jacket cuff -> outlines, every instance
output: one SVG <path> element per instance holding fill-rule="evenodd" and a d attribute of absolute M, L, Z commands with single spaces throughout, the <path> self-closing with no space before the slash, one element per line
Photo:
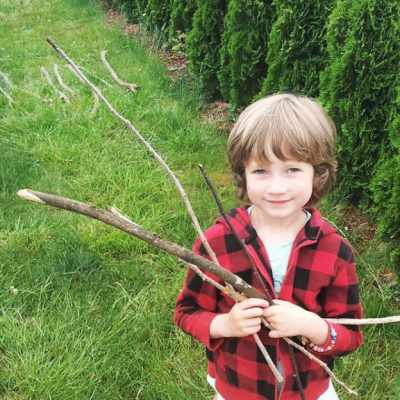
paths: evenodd
<path fill-rule="evenodd" d="M 205 312 L 200 316 L 198 317 L 195 323 L 195 326 L 192 332 L 196 332 L 196 335 L 194 337 L 207 347 L 210 351 L 214 351 L 224 342 L 225 338 L 212 339 L 210 336 L 210 326 L 212 321 L 215 317 L 219 315 L 218 313 L 209 312 Z"/>

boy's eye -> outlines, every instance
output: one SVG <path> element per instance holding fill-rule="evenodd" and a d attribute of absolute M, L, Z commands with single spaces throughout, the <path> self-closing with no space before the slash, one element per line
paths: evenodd
<path fill-rule="evenodd" d="M 266 172 L 266 171 L 262 169 L 259 169 L 255 170 L 255 173 L 258 174 L 265 174 Z"/>
<path fill-rule="evenodd" d="M 299 168 L 291 168 L 287 171 L 290 173 L 295 173 L 299 171 Z"/>

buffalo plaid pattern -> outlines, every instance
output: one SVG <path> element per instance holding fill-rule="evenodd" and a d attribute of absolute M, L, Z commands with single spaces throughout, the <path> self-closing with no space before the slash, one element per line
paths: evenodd
<path fill-rule="evenodd" d="M 218 392 L 227 400 L 271 400 L 277 398 L 277 387 L 276 380 L 252 337 L 211 339 L 209 333 L 210 323 L 217 314 L 229 312 L 234 303 L 231 299 L 189 270 L 184 287 L 176 302 L 175 322 L 177 326 L 205 345 L 208 362 L 208 373 L 215 379 Z M 313 216 L 299 233 L 292 248 L 287 272 L 278 298 L 293 303 L 326 318 L 362 318 L 362 308 L 360 304 L 353 249 L 330 224 L 323 220 L 316 209 L 307 208 Z M 214 225 L 205 234 L 218 259 L 220 265 L 239 276 L 257 289 L 262 291 L 243 252 L 223 219 L 219 218 Z M 270 291 L 271 297 L 276 298 L 270 265 L 266 251 L 250 222 L 247 210 L 247 206 L 232 210 L 229 214 L 230 221 L 249 251 L 252 259 Z M 258 334 L 275 364 L 280 360 L 284 370 L 284 381 L 279 399 L 290 400 L 299 400 L 300 397 L 293 373 L 293 369 L 286 343 L 281 339 L 270 339 L 267 329 L 263 328 Z M 329 378 L 325 371 L 316 363 L 294 348 L 296 360 L 306 399 L 317 400 L 328 388 Z M 336 343 L 332 349 L 321 354 L 308 349 L 332 369 L 334 357 L 349 354 L 362 345 L 362 335 L 357 326 L 334 325 L 337 335 Z M 197 239 L 192 250 L 196 253 L 208 257 L 200 239 Z M 210 276 L 221 283 L 218 277 Z"/>

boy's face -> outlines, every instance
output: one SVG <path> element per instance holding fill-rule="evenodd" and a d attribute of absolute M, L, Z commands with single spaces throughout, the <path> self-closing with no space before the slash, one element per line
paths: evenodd
<path fill-rule="evenodd" d="M 277 218 L 284 222 L 290 222 L 303 215 L 302 207 L 310 200 L 313 190 L 314 169 L 312 165 L 308 163 L 292 160 L 283 161 L 277 158 L 271 151 L 267 151 L 267 155 L 270 162 L 258 162 L 251 157 L 245 167 L 245 171 L 247 184 L 247 194 L 252 204 L 259 209 L 266 221 Z"/>

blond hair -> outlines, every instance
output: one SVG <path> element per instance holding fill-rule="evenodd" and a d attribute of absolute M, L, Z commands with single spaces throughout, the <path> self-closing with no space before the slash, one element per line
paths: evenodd
<path fill-rule="evenodd" d="M 328 193 L 335 179 L 336 162 L 333 155 L 336 139 L 336 127 L 321 105 L 312 99 L 288 94 L 277 94 L 259 100 L 246 108 L 239 118 L 230 134 L 228 141 L 228 156 L 233 176 L 238 189 L 238 199 L 248 201 L 246 185 L 245 166 L 250 157 L 258 161 L 269 162 L 266 151 L 268 147 L 278 159 L 284 161 L 292 159 L 311 164 L 314 168 L 314 174 L 313 193 L 307 205 L 315 205 Z"/>

